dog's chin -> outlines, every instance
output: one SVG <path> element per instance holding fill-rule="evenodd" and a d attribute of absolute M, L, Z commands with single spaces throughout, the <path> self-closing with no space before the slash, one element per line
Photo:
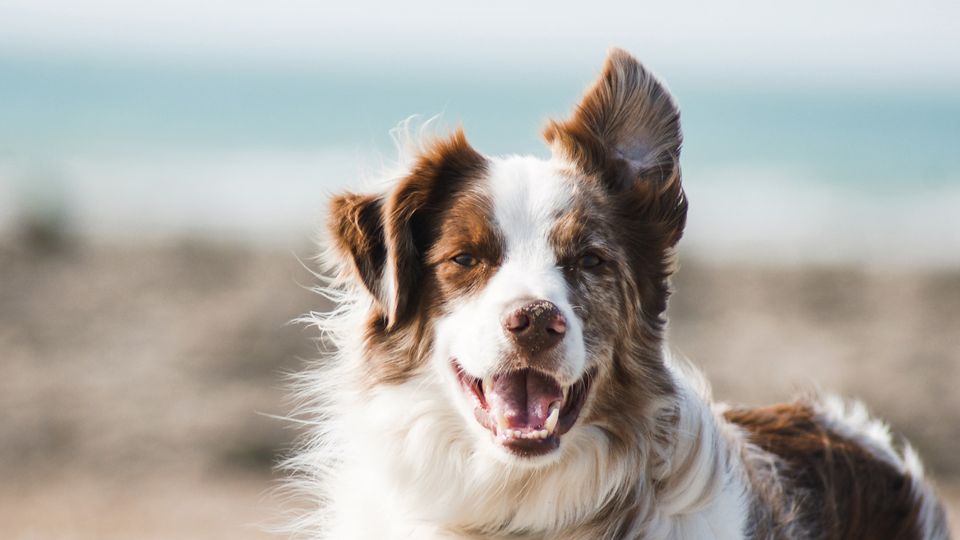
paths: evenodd
<path fill-rule="evenodd" d="M 464 397 L 472 407 L 475 420 L 490 436 L 492 441 L 516 461 L 529 464 L 548 462 L 558 453 L 563 435 L 574 427 L 587 399 L 591 386 L 593 371 L 587 371 L 573 384 L 563 385 L 554 377 L 549 374 L 529 368 L 501 372 L 485 379 L 476 378 L 468 374 L 457 361 L 453 359 L 452 366 Z"/>

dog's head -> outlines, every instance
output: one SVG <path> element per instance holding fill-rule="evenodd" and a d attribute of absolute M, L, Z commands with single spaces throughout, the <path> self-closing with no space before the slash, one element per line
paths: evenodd
<path fill-rule="evenodd" d="M 481 155 L 468 144 L 462 132 L 427 146 L 410 170 L 386 194 L 346 195 L 333 199 L 329 224 L 335 256 L 343 277 L 373 298 L 363 352 L 370 385 L 396 385 L 423 373 L 447 383 L 450 409 L 460 410 L 464 426 L 507 460 L 537 464 L 557 454 L 565 434 L 583 425 L 599 425 L 608 433 L 624 432 L 615 425 L 641 413 L 646 400 L 669 387 L 659 354 L 673 248 L 683 232 L 686 210 L 678 163 L 681 140 L 678 109 L 666 89 L 630 55 L 617 49 L 611 53 L 601 75 L 567 121 L 550 123 L 543 134 L 553 153 L 550 160 L 521 157 L 495 158 Z"/>

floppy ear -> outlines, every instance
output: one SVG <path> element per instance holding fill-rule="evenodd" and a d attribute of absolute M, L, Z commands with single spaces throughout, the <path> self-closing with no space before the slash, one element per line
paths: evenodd
<path fill-rule="evenodd" d="M 386 195 L 362 196 L 350 194 L 335 198 L 332 202 L 328 227 L 334 238 L 334 246 L 342 259 L 349 261 L 353 275 L 373 295 L 385 319 L 387 330 L 395 328 L 408 312 L 421 286 L 424 269 L 424 258 L 438 229 L 435 218 L 442 208 L 442 204 L 468 179 L 481 172 L 486 167 L 486 160 L 468 144 L 462 130 L 458 130 L 450 138 L 433 143 L 422 153 L 406 176 Z"/>
<path fill-rule="evenodd" d="M 332 247 L 339 259 L 341 274 L 359 281 L 376 300 L 381 305 L 387 305 L 387 292 L 384 287 L 383 272 L 385 267 L 386 255 L 382 217 L 383 195 L 362 195 L 347 193 L 331 199 L 327 225 L 332 241 Z"/>
<path fill-rule="evenodd" d="M 562 122 L 550 121 L 543 133 L 555 156 L 574 163 L 587 175 L 599 177 L 608 190 L 638 197 L 646 203 L 642 211 L 652 212 L 651 218 L 669 220 L 679 227 L 672 241 L 679 239 L 685 216 L 686 205 L 680 181 L 679 157 L 682 139 L 678 109 L 672 97 L 660 81 L 627 52 L 615 48 L 609 54 L 599 78 L 588 90 L 570 118 Z"/>

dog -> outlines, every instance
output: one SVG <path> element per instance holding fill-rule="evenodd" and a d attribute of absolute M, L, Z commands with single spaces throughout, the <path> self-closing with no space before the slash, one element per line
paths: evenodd
<path fill-rule="evenodd" d="M 331 199 L 325 260 L 332 281 L 324 289 L 340 306 L 332 313 L 311 316 L 333 348 L 323 365 L 302 375 L 300 392 L 312 429 L 288 464 L 296 485 L 313 500 L 294 528 L 305 537 L 323 539 L 517 539 L 540 540 L 650 539 L 945 539 L 949 534 L 944 513 L 911 447 L 895 448 L 888 429 L 857 404 L 817 396 L 766 408 L 737 408 L 713 403 L 699 374 L 666 352 L 663 332 L 676 246 L 683 233 L 688 205 L 681 183 L 679 110 L 667 88 L 627 52 L 615 49 L 569 119 L 547 123 L 544 133 L 552 158 L 485 156 L 472 148 L 461 131 L 422 143 L 386 189 L 374 194 L 344 194 Z"/>

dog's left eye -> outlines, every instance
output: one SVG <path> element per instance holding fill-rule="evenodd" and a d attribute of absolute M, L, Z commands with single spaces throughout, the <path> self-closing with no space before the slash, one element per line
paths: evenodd
<path fill-rule="evenodd" d="M 476 266 L 480 262 L 477 258 L 468 253 L 463 253 L 453 256 L 452 261 L 460 266 L 468 268 Z"/>
<path fill-rule="evenodd" d="M 578 264 L 581 268 L 586 269 L 590 269 L 595 268 L 601 265 L 603 261 L 600 257 L 595 254 L 591 253 L 586 253 L 579 258 Z"/>

